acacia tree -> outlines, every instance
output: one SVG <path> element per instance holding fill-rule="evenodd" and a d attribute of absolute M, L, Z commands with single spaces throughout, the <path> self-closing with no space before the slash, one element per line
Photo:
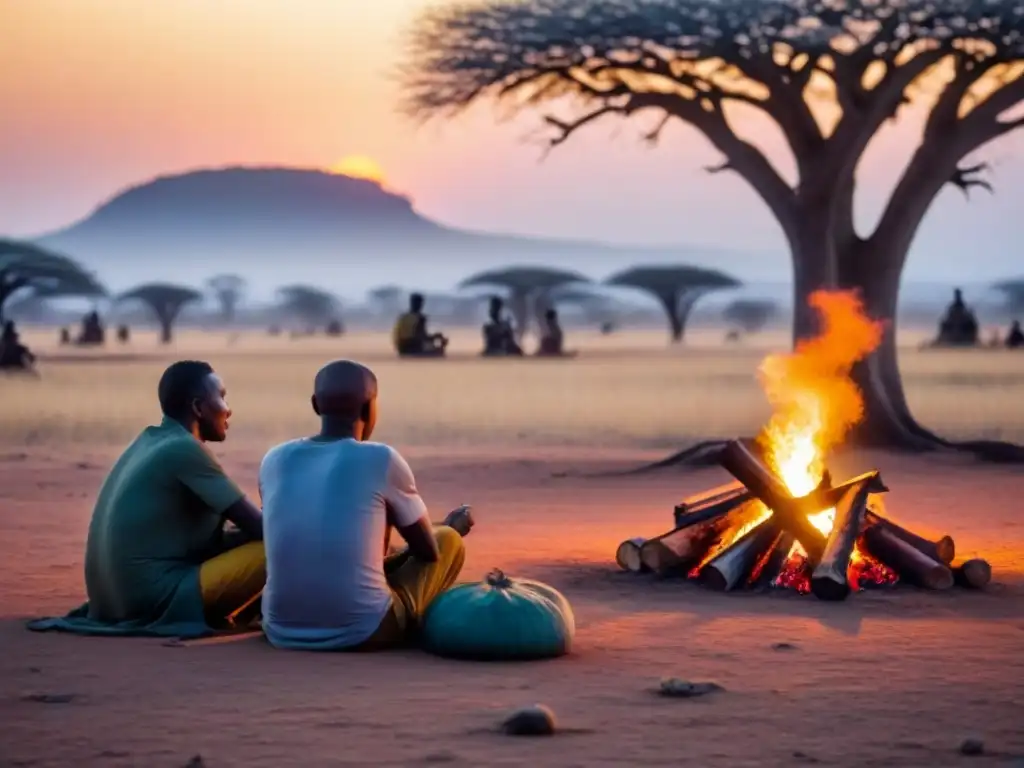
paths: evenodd
<path fill-rule="evenodd" d="M 334 294 L 312 286 L 302 285 L 292 285 L 279 288 L 278 293 L 281 301 L 280 308 L 287 314 L 296 318 L 312 326 L 326 325 L 336 321 L 340 310 L 340 301 Z"/>
<path fill-rule="evenodd" d="M 160 325 L 160 340 L 162 344 L 170 344 L 173 338 L 173 327 L 181 311 L 187 304 L 202 300 L 202 293 L 190 287 L 165 283 L 149 283 L 137 287 L 123 293 L 117 299 L 118 303 L 138 301 L 144 304 L 150 309 Z"/>
<path fill-rule="evenodd" d="M 1004 300 L 1004 305 L 1011 314 L 1019 314 L 1024 313 L 1024 278 L 1006 280 L 995 284 L 993 288 L 1003 294 Z"/>
<path fill-rule="evenodd" d="M 225 325 L 229 325 L 234 321 L 238 305 L 243 297 L 246 286 L 246 281 L 243 277 L 233 274 L 221 274 L 210 278 L 207 282 L 207 286 L 211 291 L 219 304 L 221 309 L 221 320 Z"/>
<path fill-rule="evenodd" d="M 492 0 L 430 11 L 414 29 L 404 79 L 406 112 L 421 119 L 455 113 L 480 100 L 500 99 L 516 110 L 570 100 L 580 107 L 574 119 L 544 118 L 553 133 L 551 147 L 563 143 L 581 127 L 608 115 L 630 116 L 650 110 L 661 119 L 647 138 L 654 142 L 665 125 L 676 119 L 697 128 L 725 158 L 710 172 L 734 171 L 752 187 L 779 221 L 792 255 L 795 295 L 794 340 L 813 335 L 818 321 L 806 299 L 816 289 L 857 289 L 871 315 L 887 322 L 881 345 L 852 374 L 864 393 L 866 414 L 853 438 L 863 444 L 924 449 L 950 444 L 917 424 L 907 406 L 897 364 L 895 317 L 900 279 L 909 249 L 932 201 L 947 183 L 964 190 L 983 185 L 984 164 L 962 166 L 964 157 L 1024 124 L 1024 117 L 1012 113 L 1024 99 L 1024 8 L 1016 0 L 710 0 Z M 855 170 L 875 134 L 911 102 L 925 112 L 922 134 L 872 233 L 859 233 L 854 224 Z M 737 104 L 757 110 L 777 125 L 795 159 L 798 181 L 789 184 L 760 147 L 735 133 L 726 110 Z M 997 447 L 973 442 L 964 446 L 977 450 Z M 816 96 L 824 87 L 833 97 Z"/>
<path fill-rule="evenodd" d="M 0 323 L 4 318 L 4 310 L 9 300 L 18 295 L 26 298 L 39 297 L 52 298 L 70 296 L 97 297 L 107 295 L 104 287 L 75 261 L 60 254 L 54 253 L 29 243 L 0 238 Z"/>
<path fill-rule="evenodd" d="M 536 315 L 536 310 L 545 293 L 564 285 L 591 282 L 587 277 L 572 271 L 539 267 L 510 267 L 505 269 L 491 270 L 479 273 L 464 280 L 459 284 L 460 288 L 487 286 L 494 286 L 502 288 L 508 292 L 508 308 L 514 319 L 516 337 L 520 340 L 528 328 L 531 314 Z"/>
<path fill-rule="evenodd" d="M 778 312 L 778 306 L 774 301 L 763 299 L 736 299 L 726 306 L 722 315 L 726 322 L 739 327 L 744 332 L 749 334 L 761 331 Z"/>
<path fill-rule="evenodd" d="M 719 271 L 684 265 L 669 266 L 638 266 L 609 277 L 605 282 L 609 285 L 634 288 L 651 294 L 658 300 L 666 314 L 669 324 L 671 343 L 680 343 L 683 338 L 687 322 L 694 306 L 699 299 L 712 291 L 741 286 L 739 281 Z"/>

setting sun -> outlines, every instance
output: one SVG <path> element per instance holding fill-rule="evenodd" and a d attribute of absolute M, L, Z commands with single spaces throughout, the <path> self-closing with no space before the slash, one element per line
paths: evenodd
<path fill-rule="evenodd" d="M 330 167 L 331 173 L 357 178 L 370 180 L 382 184 L 385 180 L 384 172 L 377 162 L 371 158 L 363 155 L 352 155 L 344 158 Z"/>

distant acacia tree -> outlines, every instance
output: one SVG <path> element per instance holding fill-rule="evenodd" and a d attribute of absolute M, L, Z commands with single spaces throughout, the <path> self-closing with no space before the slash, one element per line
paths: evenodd
<path fill-rule="evenodd" d="M 138 286 L 117 296 L 117 302 L 139 301 L 150 309 L 159 323 L 161 332 L 160 339 L 162 344 L 169 344 L 173 338 L 173 327 L 183 308 L 188 304 L 203 300 L 202 292 L 186 286 L 166 283 L 151 283 Z"/>
<path fill-rule="evenodd" d="M 723 311 L 723 319 L 728 323 L 737 327 L 745 333 L 752 334 L 761 331 L 779 311 L 778 305 L 774 301 L 763 299 L 736 299 L 725 307 Z"/>
<path fill-rule="evenodd" d="M 28 243 L 16 240 L 0 239 L 0 322 L 4 321 L 4 312 L 11 298 L 56 298 L 69 296 L 98 297 L 106 295 L 106 290 L 98 280 L 72 259 Z"/>
<path fill-rule="evenodd" d="M 243 297 L 247 283 L 243 277 L 235 274 L 221 274 L 210 278 L 207 282 L 207 286 L 211 291 L 219 304 L 221 309 L 221 319 L 224 325 L 231 325 L 235 319 L 237 308 Z"/>
<path fill-rule="evenodd" d="M 671 343 L 678 343 L 683 339 L 687 322 L 694 306 L 699 299 L 712 291 L 741 286 L 739 281 L 719 271 L 684 265 L 668 265 L 664 266 L 637 266 L 611 276 L 605 281 L 607 285 L 632 288 L 648 293 L 656 298 L 664 310 L 669 324 Z"/>
<path fill-rule="evenodd" d="M 516 336 L 521 339 L 530 325 L 530 315 L 536 313 L 536 303 L 544 293 L 564 285 L 589 283 L 590 279 L 577 272 L 543 267 L 510 267 L 502 269 L 492 270 L 479 273 L 464 280 L 459 284 L 460 288 L 487 286 L 499 287 L 508 292 L 507 303 L 515 324 Z"/>
<path fill-rule="evenodd" d="M 575 102 L 580 109 L 572 119 L 546 117 L 553 147 L 566 141 L 580 128 L 608 115 L 628 117 L 647 111 L 661 116 L 646 138 L 656 142 L 664 126 L 676 120 L 698 129 L 725 158 L 709 171 L 736 173 L 754 189 L 778 221 L 790 247 L 794 272 L 794 340 L 814 335 L 818 319 L 807 298 L 815 289 L 856 289 L 870 314 L 887 322 L 882 344 L 852 374 L 865 395 L 865 414 L 852 439 L 858 443 L 917 449 L 964 447 L 992 458 L 1024 458 L 1024 452 L 986 442 L 952 445 L 916 423 L 907 404 L 896 359 L 896 311 L 900 280 L 909 249 L 931 203 L 947 183 L 964 190 L 983 185 L 984 164 L 962 165 L 965 156 L 1024 125 L 1024 117 L 1014 111 L 1024 100 L 1024 11 L 1017 0 L 564 0 L 489 0 L 431 8 L 413 29 L 404 79 L 406 112 L 420 119 L 454 114 L 484 99 L 501 100 L 510 113 L 536 107 Z M 862 235 L 853 224 L 856 172 L 868 145 L 907 103 L 921 108 L 924 130 L 873 231 Z M 797 181 L 787 181 L 759 146 L 735 133 L 727 111 L 735 105 L 756 110 L 776 126 L 796 163 Z"/>
<path fill-rule="evenodd" d="M 400 287 L 395 285 L 387 285 L 371 289 L 368 293 L 368 298 L 372 304 L 376 305 L 382 314 L 387 315 L 393 315 L 402 311 L 403 307 L 403 303 L 407 295 L 407 291 Z"/>
<path fill-rule="evenodd" d="M 1024 278 L 1017 278 L 996 283 L 993 287 L 1003 294 L 1005 307 L 1010 313 L 1015 315 L 1024 314 Z"/>
<path fill-rule="evenodd" d="M 280 308 L 284 313 L 305 323 L 310 326 L 324 326 L 337 321 L 340 313 L 340 301 L 335 295 L 327 291 L 312 286 L 302 285 L 291 285 L 280 288 L 277 293 L 280 298 Z"/>

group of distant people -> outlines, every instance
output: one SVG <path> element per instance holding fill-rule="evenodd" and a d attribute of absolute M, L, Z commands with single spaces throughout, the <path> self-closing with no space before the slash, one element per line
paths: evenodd
<path fill-rule="evenodd" d="M 393 344 L 400 357 L 440 357 L 445 355 L 450 340 L 442 333 L 432 333 L 428 328 L 424 307 L 425 300 L 422 294 L 413 293 L 410 297 L 408 310 L 399 317 L 393 328 L 392 337 Z M 491 297 L 487 320 L 482 328 L 483 344 L 482 357 L 523 357 L 525 353 L 517 338 L 515 327 L 505 314 L 503 300 L 499 297 Z M 557 310 L 549 307 L 545 312 L 542 325 L 540 342 L 536 356 L 572 356 L 564 350 L 564 335 L 559 322 Z"/>
<path fill-rule="evenodd" d="M 966 305 L 961 289 L 957 288 L 954 292 L 954 297 L 940 321 L 937 336 L 930 346 L 943 347 L 971 347 L 978 346 L 980 342 L 980 327 L 976 316 L 972 309 Z M 1024 331 L 1019 320 L 1013 320 L 1006 337 L 1002 341 L 996 336 L 990 346 L 1004 346 L 1011 349 L 1024 348 Z"/>

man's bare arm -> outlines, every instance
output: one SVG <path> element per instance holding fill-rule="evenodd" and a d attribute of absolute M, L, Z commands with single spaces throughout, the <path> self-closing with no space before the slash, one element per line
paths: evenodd
<path fill-rule="evenodd" d="M 401 527 L 393 524 L 390 518 L 390 510 L 388 510 L 388 525 L 395 528 L 408 545 L 408 553 L 414 558 L 423 562 L 437 562 L 439 555 L 439 551 L 433 530 L 433 526 L 429 519 L 425 516 L 408 526 Z"/>
<path fill-rule="evenodd" d="M 225 518 L 232 523 L 251 541 L 262 541 L 263 535 L 262 512 L 245 497 L 228 507 L 224 514 Z"/>

